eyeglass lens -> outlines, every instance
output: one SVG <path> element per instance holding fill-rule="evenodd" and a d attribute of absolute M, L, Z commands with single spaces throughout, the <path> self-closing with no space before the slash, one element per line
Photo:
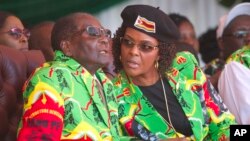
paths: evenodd
<path fill-rule="evenodd" d="M 111 31 L 107 29 L 104 29 L 92 26 L 88 26 L 86 29 L 87 32 L 90 36 L 99 37 L 102 35 L 106 36 L 107 37 L 111 38 Z"/>
<path fill-rule="evenodd" d="M 150 52 L 158 47 L 156 46 L 151 45 L 148 43 L 141 43 L 136 45 L 132 40 L 122 37 L 121 40 L 121 44 L 128 48 L 134 48 L 132 47 L 136 46 L 138 47 L 140 51 L 145 52 L 145 53 Z"/>
<path fill-rule="evenodd" d="M 9 30 L 8 33 L 12 36 L 17 39 L 20 39 L 22 36 L 23 35 L 27 37 L 28 39 L 30 36 L 30 32 L 26 29 L 22 30 L 18 28 L 13 28 Z"/>
<path fill-rule="evenodd" d="M 246 38 L 249 34 L 250 31 L 246 30 L 239 30 L 235 32 L 234 35 L 236 37 L 240 39 L 242 38 Z"/>

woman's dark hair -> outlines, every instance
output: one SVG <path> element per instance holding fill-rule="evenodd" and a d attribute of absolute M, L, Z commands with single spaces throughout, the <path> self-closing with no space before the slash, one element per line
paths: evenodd
<path fill-rule="evenodd" d="M 13 14 L 5 11 L 0 11 L 0 28 L 2 28 L 3 27 L 5 22 L 8 17 L 13 16 L 15 16 Z"/>
<path fill-rule="evenodd" d="M 176 43 L 176 48 L 177 52 L 187 51 L 193 54 L 197 61 L 199 60 L 198 55 L 197 57 L 197 52 L 195 50 L 192 46 L 193 45 L 187 44 L 189 43 L 181 42 L 180 41 Z"/>
<path fill-rule="evenodd" d="M 176 52 L 176 47 L 174 43 L 166 43 L 159 41 L 160 42 L 159 49 L 159 54 L 160 58 L 158 62 L 159 65 L 158 70 L 161 75 L 164 76 L 166 71 L 169 71 L 171 67 L 173 59 L 175 58 Z M 116 32 L 114 37 L 113 40 L 112 52 L 114 57 L 115 72 L 117 73 L 123 69 L 123 67 L 120 59 L 121 53 L 121 45 L 120 38 L 124 36 L 126 28 L 125 26 L 121 26 Z"/>
<path fill-rule="evenodd" d="M 187 22 L 191 24 L 192 26 L 192 24 L 188 18 L 182 15 L 175 13 L 170 13 L 169 16 L 171 19 L 176 25 L 178 28 L 183 22 Z"/>

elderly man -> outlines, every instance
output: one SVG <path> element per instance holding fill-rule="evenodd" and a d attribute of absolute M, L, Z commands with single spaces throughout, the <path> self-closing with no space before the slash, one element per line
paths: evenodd
<path fill-rule="evenodd" d="M 99 21 L 91 15 L 84 13 L 74 13 L 61 18 L 56 22 L 52 31 L 52 45 L 55 52 L 55 56 L 54 61 L 45 63 L 42 67 L 38 68 L 24 87 L 24 101 L 23 116 L 20 125 L 18 137 L 18 141 L 29 140 L 49 140 L 53 141 L 66 140 L 119 140 L 116 99 L 113 94 L 113 85 L 100 68 L 104 66 L 108 60 L 108 53 L 109 39 L 111 34 L 109 30 L 103 28 Z"/>

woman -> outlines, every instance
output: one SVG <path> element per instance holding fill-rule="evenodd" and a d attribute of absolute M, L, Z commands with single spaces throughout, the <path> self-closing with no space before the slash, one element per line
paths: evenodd
<path fill-rule="evenodd" d="M 187 17 L 186 19 L 186 17 L 179 14 L 174 13 L 170 13 L 172 14 L 169 14 L 169 16 L 177 26 L 179 28 L 180 34 L 180 40 L 189 44 L 193 46 L 193 47 L 196 51 L 198 54 L 199 50 L 199 46 L 198 39 L 197 40 L 195 30 L 193 26 L 193 25 Z"/>
<path fill-rule="evenodd" d="M 201 67 L 205 66 L 205 63 L 203 61 L 199 52 L 200 49 L 198 40 L 196 36 L 195 29 L 193 25 L 188 18 L 182 15 L 174 13 L 169 14 L 170 19 L 171 18 L 178 28 L 180 32 L 180 41 L 188 44 L 192 46 L 195 50 L 198 56 L 199 60 L 198 60 Z"/>
<path fill-rule="evenodd" d="M 125 8 L 121 14 L 123 21 L 122 25 L 117 31 L 113 41 L 113 52 L 116 70 L 118 73 L 117 77 L 113 79 L 114 84 L 117 91 L 117 97 L 119 104 L 119 121 L 125 134 L 136 137 L 143 140 L 161 140 L 173 138 L 179 139 L 212 140 L 221 140 L 226 139 L 229 135 L 229 125 L 235 123 L 234 117 L 227 109 L 216 92 L 212 87 L 199 67 L 196 60 L 191 53 L 185 52 L 181 52 L 175 55 L 175 42 L 179 37 L 178 29 L 166 14 L 157 8 L 145 5 L 133 5 Z"/>
<path fill-rule="evenodd" d="M 24 27 L 20 19 L 12 14 L 7 12 L 1 11 L 0 12 L 0 44 L 8 46 L 8 47 L 15 48 L 19 50 L 28 50 L 28 39 L 30 36 L 30 32 L 26 29 Z"/>

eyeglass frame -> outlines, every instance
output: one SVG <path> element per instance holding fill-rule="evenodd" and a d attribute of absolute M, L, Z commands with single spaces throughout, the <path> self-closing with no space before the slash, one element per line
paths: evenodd
<path fill-rule="evenodd" d="M 246 29 L 242 30 L 238 30 L 234 32 L 231 34 L 226 34 L 222 36 L 224 37 L 236 37 L 238 39 L 245 39 L 249 34 L 250 36 L 250 30 L 244 30 Z M 242 33 L 243 31 L 243 35 L 236 35 L 239 34 L 240 31 Z"/>
<path fill-rule="evenodd" d="M 0 32 L 1 33 L 7 33 L 11 36 L 15 38 L 17 40 L 19 40 L 22 36 L 23 34 L 28 40 L 30 38 L 31 34 L 31 33 L 28 29 L 24 28 L 23 30 L 17 27 L 14 27 L 5 32 Z M 14 32 L 14 30 L 20 31 L 22 32 Z M 18 35 L 15 37 L 14 34 Z"/>
<path fill-rule="evenodd" d="M 105 35 L 105 37 L 111 38 L 112 34 L 112 32 L 108 29 L 98 27 L 94 26 L 87 26 L 87 27 L 80 30 L 74 33 L 73 35 L 80 33 L 81 34 L 86 31 L 87 34 L 92 37 L 97 37 L 98 38 L 102 36 L 103 35 Z M 98 29 L 99 33 L 102 33 L 98 35 L 92 35 L 94 34 L 89 31 L 91 27 L 92 28 Z M 109 31 L 107 32 L 105 34 L 105 31 Z"/>
<path fill-rule="evenodd" d="M 144 44 L 140 43 L 139 44 L 133 43 L 135 42 L 130 39 L 125 38 L 127 37 L 120 37 L 120 41 L 121 45 L 123 45 L 127 47 L 128 48 L 133 48 L 135 46 L 142 52 L 147 53 L 151 52 L 156 49 L 160 49 L 159 48 L 160 45 L 155 46 L 151 45 Z M 130 45 L 124 44 L 124 39 L 127 40 L 133 44 Z M 143 47 L 141 46 L 145 45 L 143 46 L 147 45 L 145 46 L 152 48 L 147 51 L 147 49 L 143 49 Z"/>

